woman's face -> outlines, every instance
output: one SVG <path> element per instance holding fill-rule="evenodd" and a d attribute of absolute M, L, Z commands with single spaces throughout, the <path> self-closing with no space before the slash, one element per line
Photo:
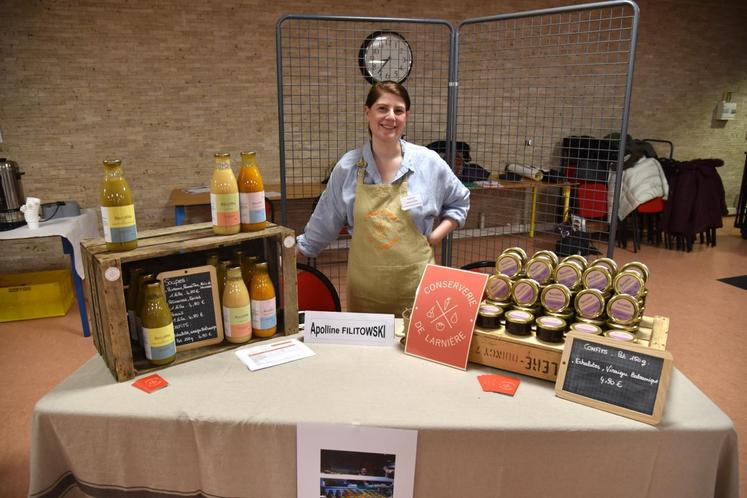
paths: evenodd
<path fill-rule="evenodd" d="M 403 134 L 408 114 L 404 100 L 400 97 L 394 94 L 386 92 L 381 95 L 371 107 L 364 107 L 364 113 L 373 138 L 383 141 L 398 141 Z"/>

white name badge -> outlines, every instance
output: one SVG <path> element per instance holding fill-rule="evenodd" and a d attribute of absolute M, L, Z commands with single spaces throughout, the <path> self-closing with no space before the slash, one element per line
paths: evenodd
<path fill-rule="evenodd" d="M 402 210 L 407 211 L 413 208 L 422 206 L 422 201 L 421 197 L 417 194 L 411 194 L 401 197 L 401 206 Z"/>
<path fill-rule="evenodd" d="M 373 346 L 391 346 L 394 342 L 394 314 L 351 313 L 335 312 L 306 311 L 304 325 L 304 341 L 309 343 L 344 344 L 349 344 Z"/>

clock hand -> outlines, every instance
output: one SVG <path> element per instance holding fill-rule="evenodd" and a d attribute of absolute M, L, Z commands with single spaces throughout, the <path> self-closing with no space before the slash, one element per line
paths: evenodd
<path fill-rule="evenodd" d="M 391 60 L 391 56 L 387 58 L 380 67 L 379 70 L 380 75 L 384 74 L 383 73 L 384 66 Z"/>

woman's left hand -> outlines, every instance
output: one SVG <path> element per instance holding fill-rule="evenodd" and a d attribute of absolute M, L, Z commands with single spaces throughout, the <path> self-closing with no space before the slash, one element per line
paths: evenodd
<path fill-rule="evenodd" d="M 437 246 L 446 236 L 458 227 L 458 223 L 456 221 L 449 218 L 444 218 L 439 224 L 431 233 L 427 238 L 429 244 L 433 247 Z"/>

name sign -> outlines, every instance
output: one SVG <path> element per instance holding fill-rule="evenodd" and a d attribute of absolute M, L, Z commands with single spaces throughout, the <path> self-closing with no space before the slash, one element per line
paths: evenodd
<path fill-rule="evenodd" d="M 457 368 L 466 369 L 478 309 L 488 277 L 486 274 L 428 264 L 418 287 L 406 337 L 405 353 Z"/>
<path fill-rule="evenodd" d="M 198 267 L 159 273 L 157 277 L 161 282 L 169 308 L 172 314 L 177 351 L 183 351 L 222 342 L 224 337 L 221 311 L 215 267 L 208 265 Z"/>
<path fill-rule="evenodd" d="M 672 366 L 672 357 L 670 353 L 634 344 L 623 343 L 606 338 L 581 336 L 571 333 L 567 336 L 555 388 L 556 396 L 647 423 L 656 424 L 661 420 Z"/>
<path fill-rule="evenodd" d="M 308 343 L 323 343 L 350 344 L 374 346 L 391 346 L 394 342 L 394 315 L 390 314 L 306 311 L 304 325 L 304 341 Z"/>

